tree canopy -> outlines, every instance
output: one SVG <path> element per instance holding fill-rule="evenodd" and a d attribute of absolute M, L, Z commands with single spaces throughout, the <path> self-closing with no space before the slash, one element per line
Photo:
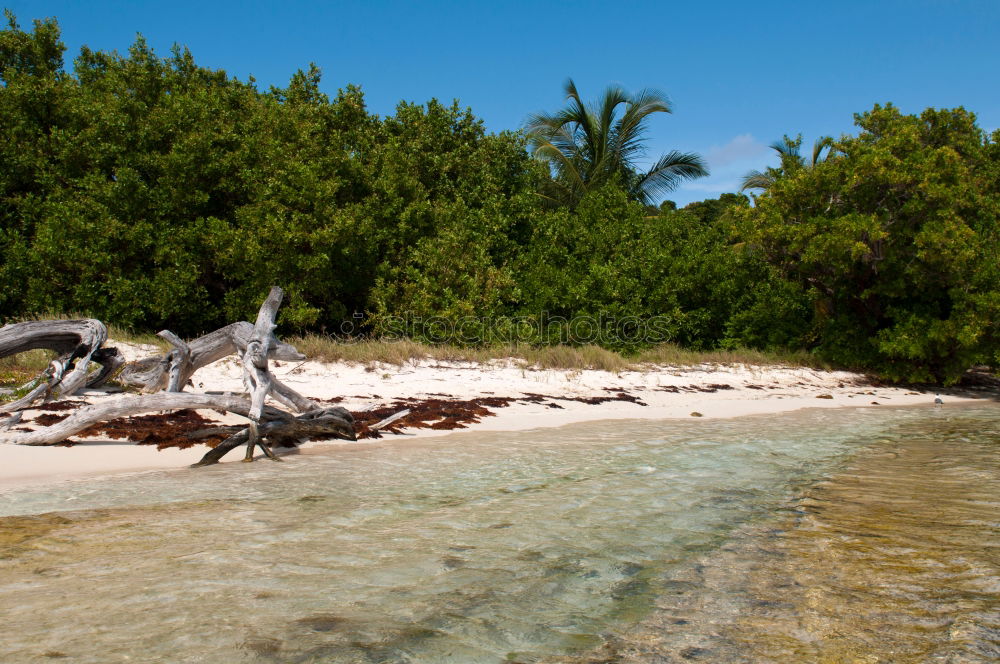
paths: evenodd
<path fill-rule="evenodd" d="M 250 314 L 271 284 L 282 284 L 289 298 L 279 320 L 295 329 L 336 329 L 356 312 L 373 312 L 400 300 L 403 276 L 423 268 L 428 255 L 456 242 L 483 251 L 483 276 L 501 268 L 525 221 L 539 171 L 514 133 L 487 134 L 478 118 L 458 105 L 400 103 L 395 114 L 381 119 L 368 113 L 360 88 L 348 86 L 331 99 L 320 91 L 321 72 L 314 65 L 293 75 L 287 87 L 260 91 L 255 85 L 197 65 L 188 50 L 176 48 L 168 57 L 158 57 L 140 37 L 125 55 L 82 49 L 71 74 L 63 69 L 58 28 L 53 20 L 39 21 L 27 33 L 9 16 L 9 27 L 0 33 L 0 161 L 0 314 L 7 316 L 81 311 L 122 325 L 196 333 Z"/>
<path fill-rule="evenodd" d="M 791 282 L 806 291 L 812 304 L 811 341 L 823 354 L 845 364 L 869 367 L 898 380 L 955 380 L 970 364 L 1000 361 L 998 339 L 1000 316 L 1000 262 L 997 219 L 1000 214 L 1000 177 L 996 131 L 990 138 L 976 124 L 975 115 L 963 109 L 929 109 L 918 115 L 906 115 L 890 104 L 856 116 L 859 135 L 843 137 L 833 145 L 838 158 L 794 171 L 775 181 L 753 208 L 738 210 L 740 236 Z"/>

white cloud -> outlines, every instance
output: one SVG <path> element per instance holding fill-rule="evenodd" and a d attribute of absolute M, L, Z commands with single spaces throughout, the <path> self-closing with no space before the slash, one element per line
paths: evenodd
<path fill-rule="evenodd" d="M 774 161 L 774 153 L 765 145 L 759 142 L 750 134 L 739 134 L 723 145 L 714 145 L 701 152 L 708 163 L 710 176 L 692 181 L 685 182 L 669 197 L 681 205 L 697 200 L 715 197 L 728 192 L 739 192 L 743 178 L 750 170 L 763 170 L 769 163 Z"/>
<path fill-rule="evenodd" d="M 755 139 L 750 133 L 736 136 L 723 146 L 711 146 L 705 153 L 705 157 L 712 170 L 721 169 L 738 162 L 743 162 L 751 159 L 757 161 L 768 152 L 768 147 Z"/>
<path fill-rule="evenodd" d="M 679 188 L 682 190 L 706 192 L 718 194 L 738 191 L 741 186 L 741 181 L 737 179 L 721 179 L 708 176 L 710 177 L 686 183 Z"/>

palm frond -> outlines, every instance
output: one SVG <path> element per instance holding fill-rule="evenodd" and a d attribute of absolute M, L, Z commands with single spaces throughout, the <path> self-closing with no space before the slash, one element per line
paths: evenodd
<path fill-rule="evenodd" d="M 766 190 L 773 186 L 775 179 L 773 175 L 761 172 L 757 170 L 752 170 L 743 177 L 740 192 L 752 189 L 759 189 Z"/>
<path fill-rule="evenodd" d="M 599 121 L 594 117 L 594 113 L 582 100 L 572 79 L 566 81 L 565 87 L 567 98 L 571 101 L 570 106 L 559 113 L 558 117 L 566 124 L 575 125 L 579 135 L 589 151 L 594 153 L 594 139 L 600 132 Z"/>
<path fill-rule="evenodd" d="M 554 168 L 558 177 L 569 182 L 572 188 L 586 188 L 586 174 L 582 172 L 572 150 L 567 149 L 566 145 L 572 143 L 572 139 L 564 133 L 558 133 L 547 140 L 540 136 L 535 139 L 533 145 L 533 156 L 537 159 L 550 163 Z"/>
<path fill-rule="evenodd" d="M 594 173 L 605 173 L 609 170 L 607 165 L 612 164 L 611 170 L 614 170 L 613 163 L 617 161 L 615 136 L 617 123 L 617 114 L 618 106 L 629 104 L 629 95 L 619 86 L 612 85 L 607 88 L 594 109 L 595 121 L 594 133 L 590 138 L 589 144 L 591 148 Z"/>
<path fill-rule="evenodd" d="M 654 113 L 672 113 L 671 104 L 665 95 L 655 90 L 643 89 L 629 100 L 626 111 L 617 127 L 615 141 L 618 153 L 626 160 L 634 159 L 642 156 L 644 152 L 642 143 L 645 137 L 646 119 Z"/>
<path fill-rule="evenodd" d="M 814 166 L 823 161 L 830 156 L 829 150 L 824 158 L 821 154 L 824 148 L 828 148 L 832 149 L 835 140 L 829 136 L 823 136 L 814 141 L 811 165 Z"/>
<path fill-rule="evenodd" d="M 707 165 L 701 156 L 693 153 L 682 153 L 678 151 L 672 151 L 661 157 L 646 173 L 639 176 L 635 182 L 635 194 L 641 202 L 648 204 L 675 190 L 682 181 L 707 176 L 709 172 Z"/>
<path fill-rule="evenodd" d="M 525 123 L 530 150 L 534 157 L 549 164 L 552 195 L 545 198 L 564 198 L 572 208 L 588 192 L 616 179 L 626 186 L 633 198 L 650 204 L 658 195 L 674 190 L 682 180 L 708 175 L 707 167 L 700 156 L 674 151 L 662 157 L 644 174 L 635 173 L 634 163 L 643 155 L 647 118 L 654 113 L 673 111 L 669 101 L 660 91 L 646 89 L 632 96 L 619 86 L 611 85 L 591 106 L 584 103 L 573 80 L 569 78 L 565 84 L 567 106 L 552 114 L 540 113 L 529 115 Z"/>
<path fill-rule="evenodd" d="M 798 139 L 791 139 L 786 135 L 782 140 L 773 142 L 769 147 L 777 152 L 782 157 L 800 157 L 800 149 L 801 137 Z"/>

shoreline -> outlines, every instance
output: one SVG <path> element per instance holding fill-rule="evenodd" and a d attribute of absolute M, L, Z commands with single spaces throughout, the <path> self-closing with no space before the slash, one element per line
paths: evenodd
<path fill-rule="evenodd" d="M 785 367 L 733 366 L 662 367 L 616 373 L 593 370 L 534 370 L 509 361 L 480 365 L 431 361 L 412 362 L 402 366 L 330 364 L 308 361 L 294 365 L 274 363 L 274 374 L 305 396 L 343 406 L 354 413 L 425 406 L 423 414 L 401 428 L 408 438 L 443 436 L 456 431 L 520 431 L 602 420 L 725 419 L 750 415 L 773 415 L 811 408 L 828 408 L 933 405 L 935 392 L 873 385 L 860 374 Z M 75 437 L 76 445 L 39 447 L 0 444 L 0 491 L 31 487 L 37 489 L 51 484 L 186 467 L 199 460 L 208 449 L 203 443 L 184 449 L 135 444 L 130 441 Z M 191 391 L 221 390 L 242 391 L 240 367 L 230 358 L 198 371 Z M 945 395 L 948 404 L 981 402 L 986 395 Z M 344 441 L 312 441 L 303 446 L 378 444 L 379 440 L 365 439 L 355 443 Z M 464 405 L 467 412 L 452 416 L 442 406 Z M 241 463 L 242 454 L 236 449 L 222 463 Z M 23 416 L 28 425 L 41 411 L 29 410 Z M 90 403 L 120 396 L 85 396 Z M 230 415 L 220 419 L 233 424 L 243 419 Z M 383 433 L 383 440 L 396 438 L 390 433 Z M 214 412 L 200 413 L 220 420 Z M 470 412 L 469 401 L 478 404 Z"/>

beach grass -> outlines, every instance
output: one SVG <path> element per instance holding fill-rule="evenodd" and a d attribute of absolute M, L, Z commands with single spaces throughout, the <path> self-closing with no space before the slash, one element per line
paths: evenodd
<path fill-rule="evenodd" d="M 447 344 L 430 344 L 408 339 L 392 340 L 367 339 L 345 340 L 317 334 L 309 334 L 285 339 L 311 360 L 360 364 L 368 366 L 383 364 L 400 366 L 417 361 L 488 364 L 495 362 L 511 362 L 533 369 L 598 370 L 613 372 L 650 370 L 662 366 L 683 367 L 705 365 L 735 366 L 739 365 L 804 367 L 826 370 L 835 368 L 804 351 L 781 352 L 740 349 L 700 351 L 683 348 L 675 344 L 664 343 L 629 354 L 607 349 L 596 345 L 564 345 L 538 346 L 527 344 L 511 344 L 480 347 L 466 347 Z M 54 357 L 52 351 L 35 350 L 0 359 L 0 385 L 20 384 L 43 371 Z M 111 324 L 108 328 L 110 346 L 116 342 L 154 346 L 164 353 L 172 348 L 167 342 L 154 334 L 135 331 Z M 46 318 L 71 319 L 83 316 L 61 315 Z"/>
<path fill-rule="evenodd" d="M 658 365 L 688 366 L 701 364 L 731 366 L 736 365 L 767 366 L 784 366 L 800 368 L 809 368 L 828 371 L 840 368 L 829 363 L 804 350 L 788 351 L 767 351 L 744 348 L 702 351 L 686 349 L 674 344 L 661 344 L 640 352 L 633 359 L 637 362 Z"/>
<path fill-rule="evenodd" d="M 120 342 L 138 345 L 148 345 L 155 346 L 162 351 L 167 352 L 173 348 L 167 341 L 153 333 L 136 332 L 113 324 L 107 324 L 109 341 L 108 345 L 114 346 L 114 342 Z"/>
<path fill-rule="evenodd" d="M 366 339 L 345 341 L 322 335 L 305 335 L 285 339 L 309 358 L 327 362 L 343 362 L 370 365 L 377 363 L 400 365 L 416 361 L 462 362 L 484 364 L 497 361 L 512 361 L 531 368 L 577 370 L 591 369 L 615 372 L 650 369 L 657 366 L 738 365 L 804 367 L 827 370 L 834 368 L 806 352 L 772 352 L 747 349 L 696 351 L 682 348 L 674 344 L 661 344 L 633 354 L 625 354 L 594 345 L 571 346 L 567 345 L 535 346 L 525 344 L 478 347 L 463 347 L 445 344 L 430 344 L 409 340 L 374 340 Z"/>
<path fill-rule="evenodd" d="M 35 349 L 15 355 L 0 358 L 0 386 L 7 387 L 14 387 L 25 383 L 44 371 L 55 357 L 55 352 L 41 349 Z"/>

